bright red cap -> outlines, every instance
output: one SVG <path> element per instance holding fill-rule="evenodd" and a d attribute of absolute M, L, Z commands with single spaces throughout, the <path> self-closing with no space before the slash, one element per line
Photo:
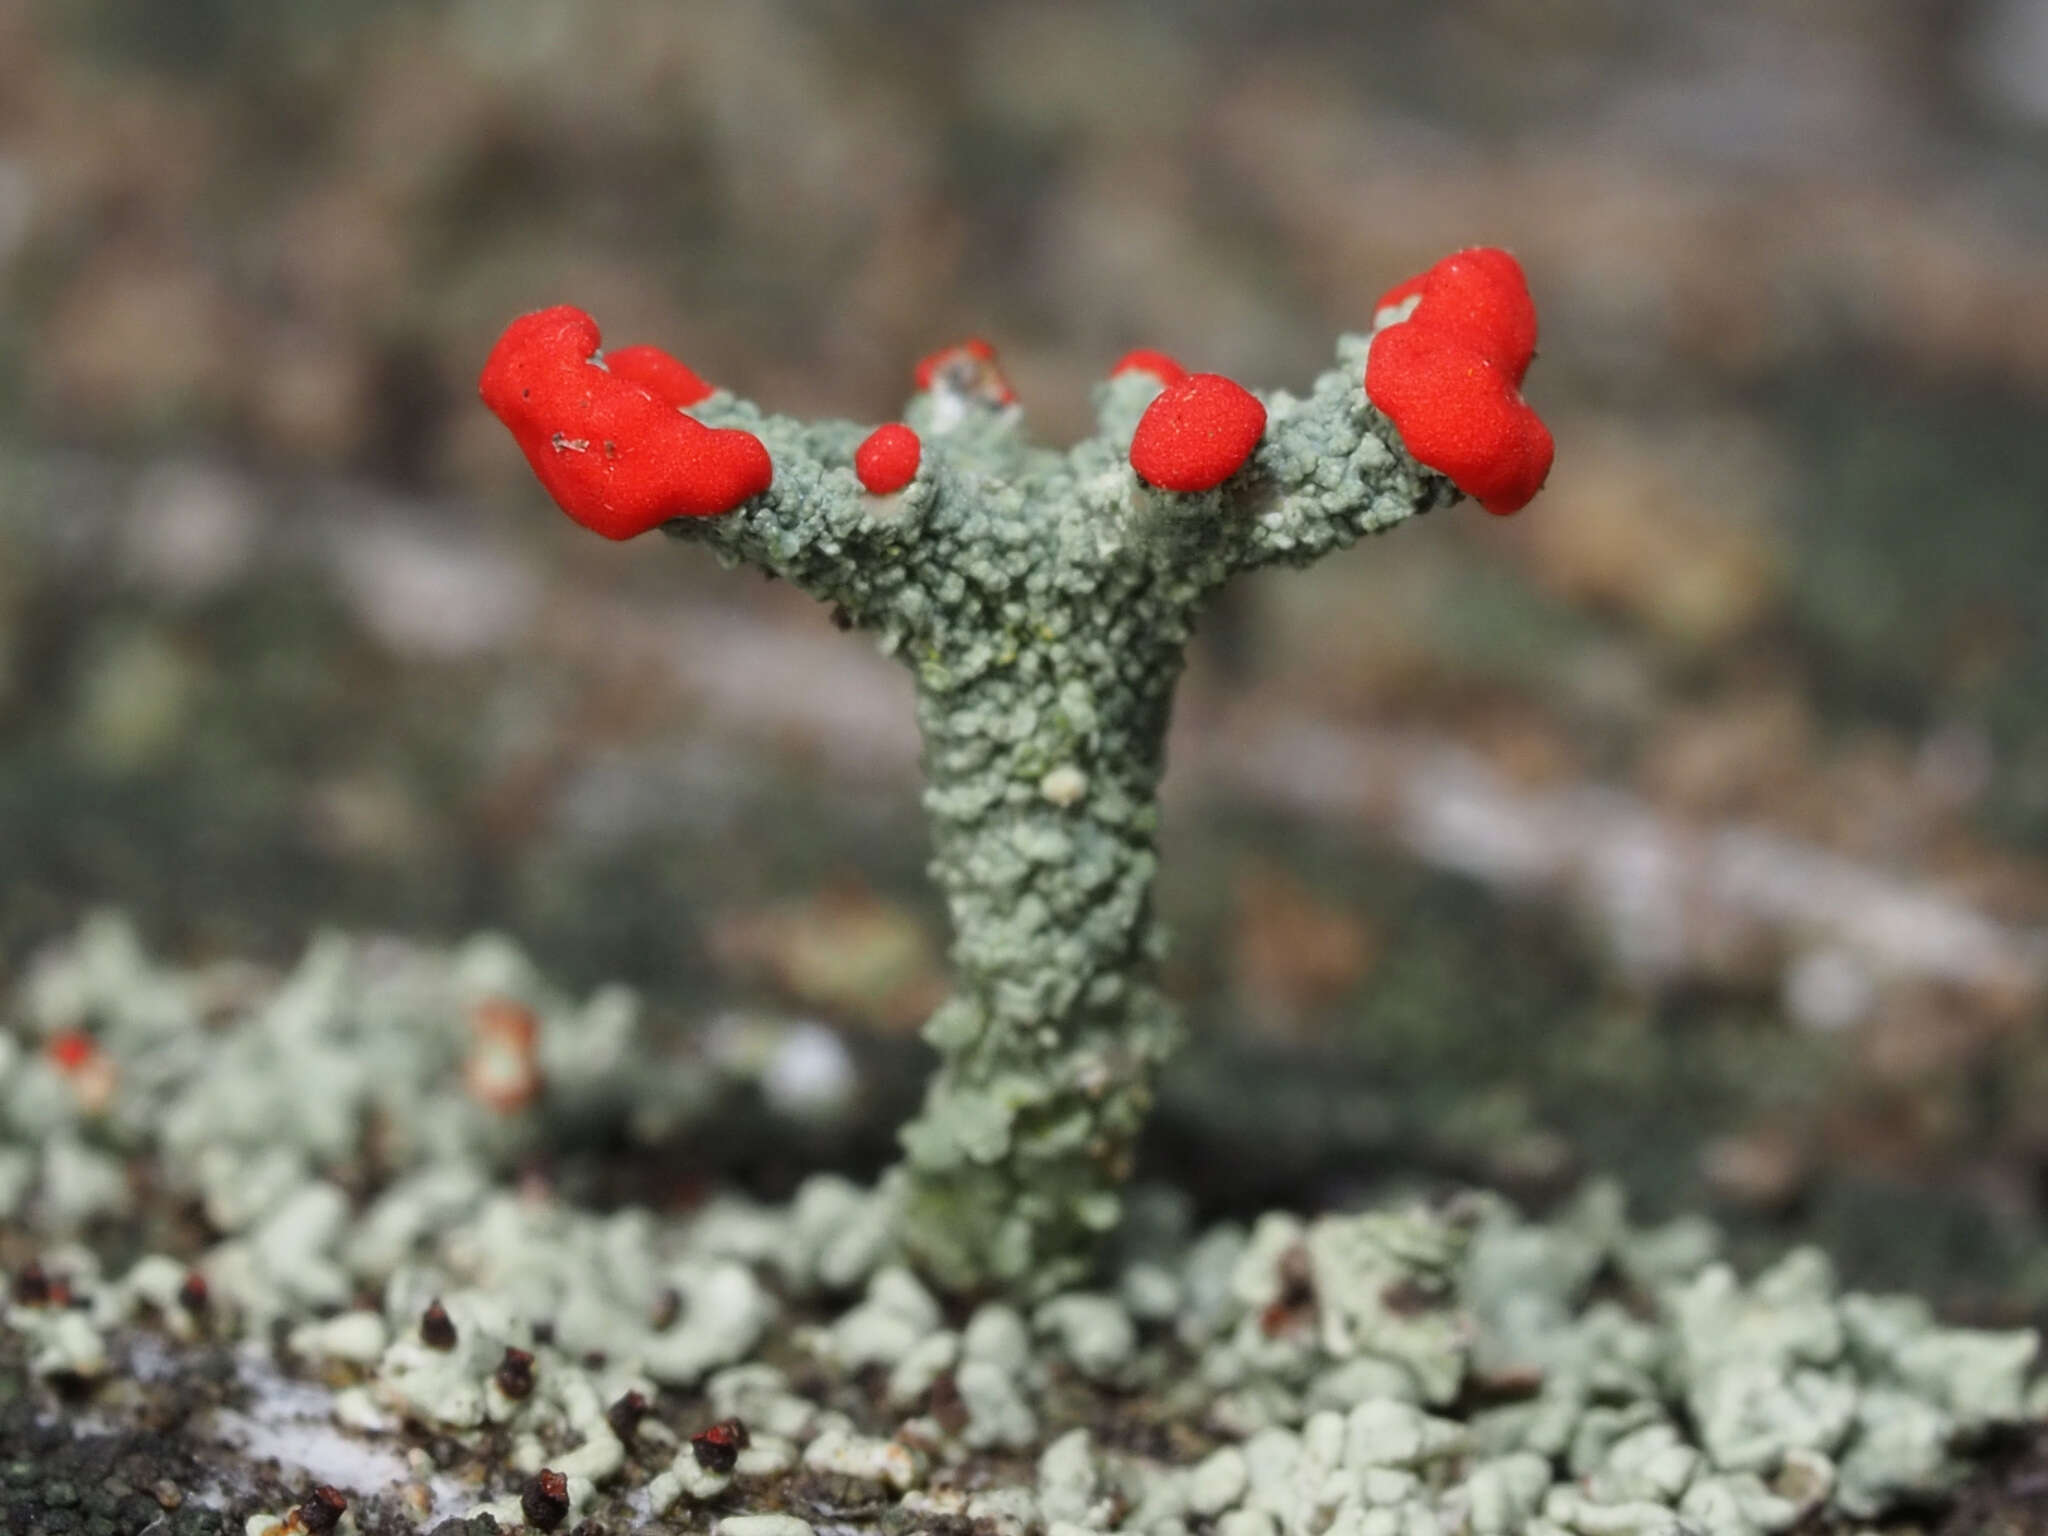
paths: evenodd
<path fill-rule="evenodd" d="M 1468 248 L 1443 259 L 1426 272 L 1386 292 L 1375 308 L 1381 313 L 1421 293 L 1429 322 L 1448 325 L 1469 342 L 1483 342 L 1486 351 L 1519 382 L 1534 358 L 1537 338 L 1537 317 L 1522 268 L 1510 253 L 1496 248 Z"/>
<path fill-rule="evenodd" d="M 865 489 L 873 495 L 887 495 L 901 490 L 915 477 L 921 461 L 921 443 L 916 433 L 904 423 L 890 423 L 877 428 L 859 445 L 855 455 L 855 471 Z"/>
<path fill-rule="evenodd" d="M 1178 361 L 1165 352 L 1148 348 L 1137 348 L 1126 353 L 1109 372 L 1112 378 L 1135 371 L 1148 373 L 1165 384 L 1172 384 L 1184 378 L 1187 372 Z"/>
<path fill-rule="evenodd" d="M 1504 516 L 1525 506 L 1544 485 L 1555 449 L 1548 429 L 1493 360 L 1438 330 L 1410 323 L 1392 326 L 1375 338 L 1367 365 L 1366 388 L 1372 403 L 1392 420 L 1409 452 L 1421 463 L 1442 473 L 1490 512 Z"/>
<path fill-rule="evenodd" d="M 605 354 L 605 364 L 611 373 L 639 386 L 659 399 L 680 410 L 699 403 L 714 393 L 714 388 L 686 365 L 657 347 L 641 344 Z"/>
<path fill-rule="evenodd" d="M 1014 392 L 999 367 L 994 347 L 981 337 L 970 338 L 930 353 L 918 362 L 913 373 L 918 391 L 929 392 L 942 380 L 957 392 L 981 396 L 992 404 L 1007 405 L 1015 399 Z"/>
<path fill-rule="evenodd" d="M 1173 492 L 1204 491 L 1222 483 L 1248 460 L 1265 428 L 1266 410 L 1256 397 L 1232 380 L 1217 374 L 1190 374 L 1166 385 L 1146 409 L 1134 433 L 1129 455 L 1131 464 L 1148 484 Z"/>
<path fill-rule="evenodd" d="M 717 515 L 731 511 L 772 484 L 772 462 L 760 439 L 739 429 L 713 429 L 689 417 L 645 386 L 591 362 L 601 340 L 596 326 L 582 310 L 560 306 L 522 317 L 508 326 L 487 361 L 480 380 L 480 396 L 514 436 L 544 488 L 573 520 L 610 539 L 627 539 L 677 517 Z"/>
<path fill-rule="evenodd" d="M 1524 400 L 1518 388 L 1535 354 L 1537 318 L 1520 265 L 1505 251 L 1481 248 L 1459 252 L 1381 296 L 1381 312 L 1420 295 L 1410 317 L 1386 326 L 1373 338 L 1364 381 L 1369 400 L 1392 421 L 1409 452 L 1421 463 L 1442 473 L 1490 512 L 1503 516 L 1520 509 L 1542 489 L 1555 453 L 1550 432 Z"/>

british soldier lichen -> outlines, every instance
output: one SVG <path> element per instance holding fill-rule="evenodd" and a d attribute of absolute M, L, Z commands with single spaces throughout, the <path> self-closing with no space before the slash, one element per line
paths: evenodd
<path fill-rule="evenodd" d="M 1133 352 L 1097 391 L 1098 434 L 1062 451 L 1034 444 L 989 344 L 973 340 L 926 357 L 903 422 L 877 429 L 769 415 L 644 346 L 605 360 L 589 317 L 563 307 L 515 320 L 486 365 L 481 389 L 564 511 L 615 539 L 657 528 L 793 582 L 878 638 L 916 678 L 936 876 L 953 918 L 955 991 L 926 1027 L 941 1062 L 921 1114 L 901 1133 L 908 1173 L 903 1239 L 935 1278 L 959 1288 L 997 1283 L 1043 1295 L 1071 1281 L 1118 1212 L 1117 1190 L 1179 1022 L 1155 977 L 1165 944 L 1152 907 L 1164 734 L 1191 627 L 1206 600 L 1233 574 L 1274 563 L 1302 564 L 1469 492 L 1502 512 L 1529 500 L 1548 468 L 1548 437 L 1516 393 L 1536 322 L 1519 269 L 1503 252 L 1464 252 L 1389 295 L 1385 326 L 1411 333 L 1393 367 L 1362 368 L 1371 339 L 1349 338 L 1306 396 L 1257 395 L 1219 374 L 1189 374 L 1164 353 Z"/>

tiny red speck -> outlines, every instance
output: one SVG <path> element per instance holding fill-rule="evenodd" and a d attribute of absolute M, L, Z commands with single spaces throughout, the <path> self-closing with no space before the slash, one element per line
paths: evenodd
<path fill-rule="evenodd" d="M 859 446 L 855 455 L 856 474 L 867 491 L 875 495 L 886 495 L 902 490 L 915 476 L 921 462 L 921 443 L 914 430 L 901 423 L 889 423 L 875 429 Z"/>
<path fill-rule="evenodd" d="M 699 1465 L 707 1470 L 721 1474 L 730 1473 L 736 1465 L 739 1452 L 750 1445 L 750 1435 L 743 1422 L 736 1418 L 727 1418 L 691 1437 L 694 1456 Z"/>
<path fill-rule="evenodd" d="M 47 1043 L 46 1050 L 51 1061 L 59 1068 L 67 1072 L 76 1071 L 88 1064 L 98 1053 L 98 1046 L 92 1036 L 82 1031 L 66 1029 L 52 1036 Z"/>

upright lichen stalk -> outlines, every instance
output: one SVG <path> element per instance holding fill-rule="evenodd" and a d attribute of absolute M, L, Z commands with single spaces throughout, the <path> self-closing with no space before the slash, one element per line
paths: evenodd
<path fill-rule="evenodd" d="M 657 527 L 803 587 L 908 664 L 916 681 L 936 876 L 952 917 L 955 990 L 925 1030 L 941 1061 L 920 1115 L 901 1133 L 908 1176 L 902 1234 L 912 1253 L 944 1284 L 1047 1292 L 1077 1277 L 1095 1236 L 1111 1226 L 1156 1075 L 1178 1036 L 1177 1011 L 1157 986 L 1165 939 L 1153 912 L 1159 782 L 1173 691 L 1198 609 L 1231 574 L 1275 562 L 1301 564 L 1455 497 L 1453 479 L 1413 457 L 1402 437 L 1452 416 L 1452 436 L 1493 433 L 1482 497 L 1497 511 L 1527 501 L 1548 469 L 1548 437 L 1514 392 L 1528 359 L 1488 360 L 1484 313 L 1460 330 L 1449 320 L 1489 253 L 1463 253 L 1417 281 L 1450 280 L 1389 324 L 1435 313 L 1448 341 L 1422 350 L 1449 382 L 1423 383 L 1421 409 L 1391 419 L 1367 397 L 1366 338 L 1347 338 L 1308 397 L 1256 396 L 1215 375 L 1187 375 L 1160 353 L 1134 353 L 1097 392 L 1098 433 L 1064 452 L 1035 445 L 986 344 L 969 343 L 927 359 L 903 423 L 878 430 L 770 416 L 639 347 L 603 363 L 588 318 L 560 309 L 515 321 L 484 372 L 484 392 L 566 511 L 615 538 Z M 1508 294 L 1484 290 L 1489 303 L 1528 306 L 1518 268 Z"/>

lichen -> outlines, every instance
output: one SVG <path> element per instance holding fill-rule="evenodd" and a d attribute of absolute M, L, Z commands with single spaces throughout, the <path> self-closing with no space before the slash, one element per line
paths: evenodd
<path fill-rule="evenodd" d="M 460 1117 L 378 1191 L 334 1197 L 365 1152 L 364 1128 L 298 1145 L 278 1122 L 297 1177 L 250 1186 L 238 1226 L 186 1260 L 160 1253 L 109 1263 L 50 1224 L 66 1213 L 31 1193 L 16 1225 L 38 1245 L 38 1266 L 10 1273 L 0 1366 L 96 1396 L 94 1415 L 118 1418 L 134 1382 L 177 1351 L 223 1350 L 255 1421 L 311 1407 L 353 1459 L 305 1471 L 346 1486 L 351 1468 L 416 1467 L 393 1506 L 422 1527 L 458 1514 L 517 1524 L 532 1481 L 558 1475 L 568 1522 L 661 1515 L 745 1530 L 755 1518 L 908 1530 L 943 1518 L 987 1521 L 990 1532 L 1398 1536 L 1603 1536 L 1647 1531 L 1774 1536 L 1827 1512 L 1863 1521 L 1941 1496 L 1995 1432 L 2038 1416 L 2046 1401 L 2032 1333 L 1954 1329 L 1917 1301 L 1845 1292 L 1820 1254 L 1801 1249 L 1745 1279 L 1700 1220 L 1640 1228 L 1606 1185 L 1538 1224 L 1491 1196 L 1194 1229 L 1184 1201 L 1138 1199 L 1096 1289 L 1064 1289 L 1027 1312 L 999 1300 L 953 1315 L 906 1264 L 888 1220 L 896 1189 L 815 1175 L 782 1205 L 716 1198 L 691 1211 L 589 1210 L 540 1182 L 506 1183 L 501 1120 Z M 252 1105 L 296 1071 L 261 1045 L 290 1013 L 305 1050 L 326 1060 L 351 1041 L 370 1062 L 438 1063 L 403 1092 L 441 1110 L 461 1103 L 475 947 L 447 956 L 385 950 L 372 966 L 351 943 L 327 940 L 295 975 L 174 1018 L 123 1005 L 128 982 L 109 978 L 86 1018 L 119 1081 L 150 1077 L 151 1100 L 116 1097 L 67 1125 L 83 1142 L 128 1146 L 151 1160 L 173 1201 L 207 1190 L 213 1159 L 245 1150 L 243 1122 L 196 1127 L 180 1108 L 213 1058 L 270 1064 L 244 1084 Z M 580 1012 L 493 944 L 492 986 L 523 976 L 545 1031 Z M 125 964 L 140 996 L 199 996 L 210 973 L 159 970 L 134 952 Z M 40 976 L 78 979 L 113 931 L 104 925 L 50 958 Z M 543 1094 L 523 1128 L 538 1146 L 576 1123 Z M 620 1096 L 647 1064 L 623 1060 L 577 1092 Z M 24 1006 L 5 1026 L 21 1061 L 45 1020 Z M 288 1509 L 273 1480 L 235 1518 Z M 30 1152 L 40 1131 L 0 1121 L 0 1145 Z M 738 1421 L 719 1454 L 698 1448 L 714 1421 Z"/>
<path fill-rule="evenodd" d="M 754 433 L 775 463 L 773 486 L 722 517 L 676 518 L 666 531 L 801 586 L 904 662 L 916 680 L 935 875 L 952 915 L 955 991 L 925 1028 L 942 1061 L 919 1117 L 901 1134 L 909 1177 L 900 1218 L 916 1261 L 949 1289 L 998 1283 L 1039 1298 L 1077 1280 L 1097 1239 L 1115 1225 L 1133 1144 L 1180 1023 L 1156 981 L 1166 941 L 1151 906 L 1165 729 L 1189 634 L 1205 602 L 1233 573 L 1272 563 L 1301 564 L 1453 498 L 1449 482 L 1416 463 L 1365 397 L 1355 363 L 1325 373 L 1308 397 L 1239 395 L 1266 419 L 1248 463 L 1214 489 L 1178 494 L 1149 487 L 1126 459 L 1135 425 L 1163 381 L 1143 368 L 1120 372 L 1099 391 L 1099 434 L 1061 453 L 1031 444 L 1008 388 L 990 388 L 985 346 L 961 368 L 932 367 L 904 416 L 923 444 L 913 478 L 887 497 L 869 493 L 852 469 L 863 431 L 850 423 L 796 424 L 719 391 L 691 407 L 702 424 Z"/>

